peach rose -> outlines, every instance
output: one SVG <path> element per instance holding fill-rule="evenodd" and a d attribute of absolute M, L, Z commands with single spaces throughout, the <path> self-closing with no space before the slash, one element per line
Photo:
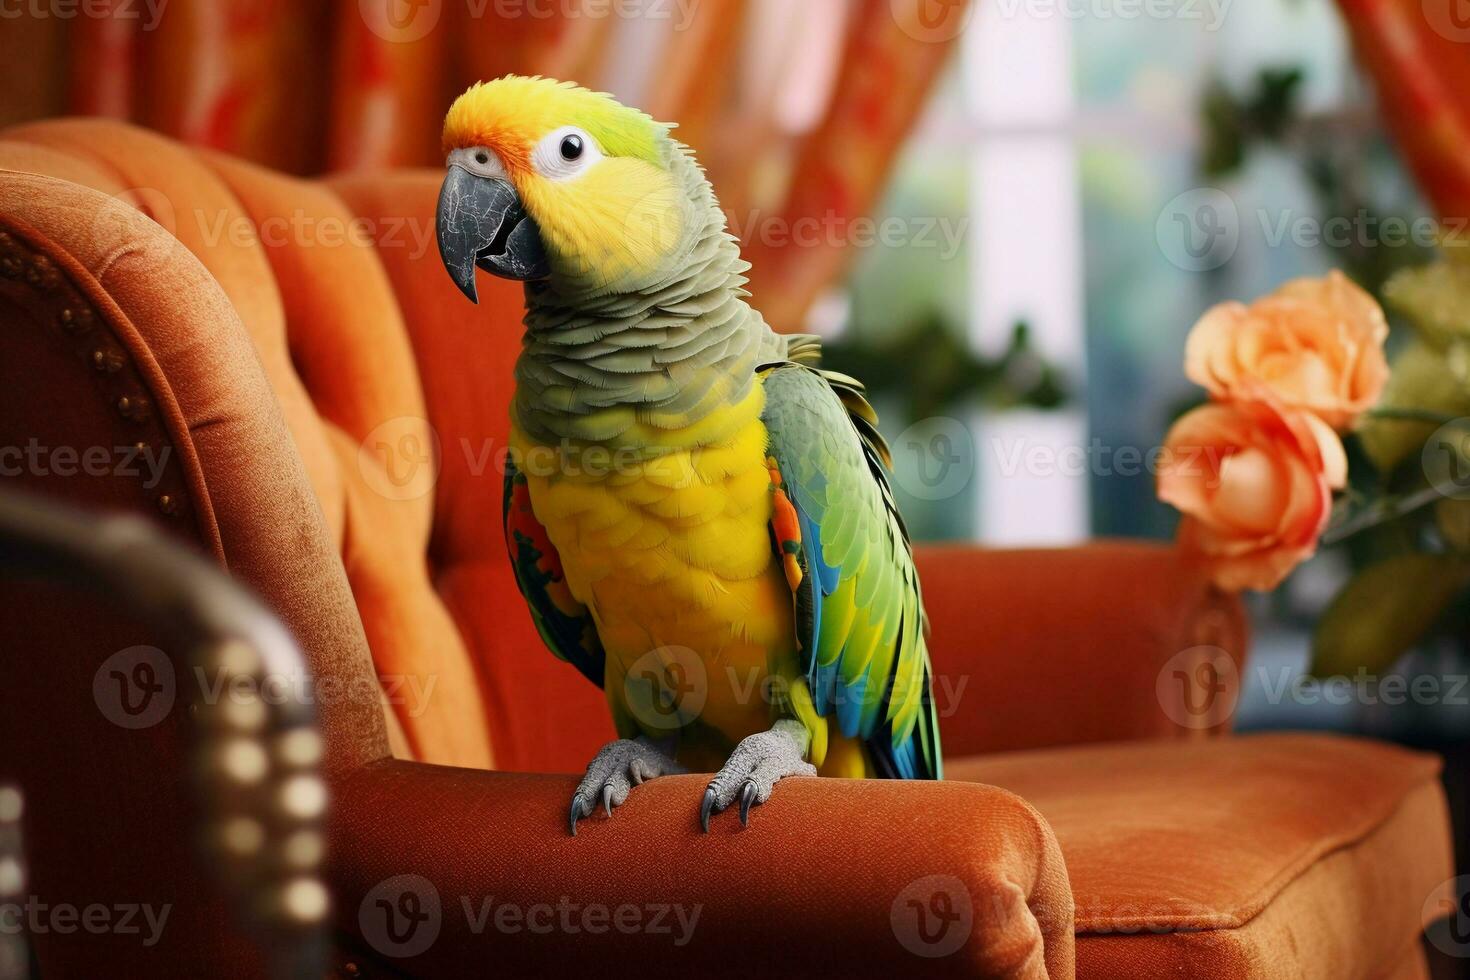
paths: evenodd
<path fill-rule="evenodd" d="M 1223 401 L 1238 398 L 1244 388 L 1259 386 L 1268 390 L 1283 406 L 1312 412 L 1341 432 L 1377 402 L 1390 371 L 1382 348 L 1389 330 L 1384 314 L 1376 300 L 1336 270 L 1322 279 L 1297 279 L 1249 305 L 1229 301 L 1210 309 L 1191 331 L 1186 345 L 1185 370 L 1189 378 Z"/>
<path fill-rule="evenodd" d="M 1178 533 L 1182 548 L 1204 554 L 1213 563 L 1215 584 L 1231 592 L 1247 588 L 1264 591 L 1275 588 L 1295 566 L 1313 555 L 1331 514 L 1333 490 L 1345 486 L 1347 465 L 1344 449 L 1336 433 L 1316 415 L 1282 408 L 1265 392 L 1254 391 L 1251 400 L 1206 405 L 1190 412 L 1176 422 L 1166 439 L 1158 483 L 1159 497 L 1185 514 Z"/>

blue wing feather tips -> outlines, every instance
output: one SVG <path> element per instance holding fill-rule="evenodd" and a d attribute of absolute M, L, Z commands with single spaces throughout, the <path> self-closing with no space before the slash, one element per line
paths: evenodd
<path fill-rule="evenodd" d="M 869 676 L 864 672 L 852 686 L 839 681 L 839 694 L 836 707 L 839 727 L 844 736 L 853 737 L 858 736 L 862 715 L 863 702 Z"/>
<path fill-rule="evenodd" d="M 885 618 L 900 604 L 898 599 L 883 600 L 876 594 L 883 577 L 864 572 L 868 565 L 845 553 L 832 565 L 824 553 L 820 531 L 827 529 L 830 541 L 848 541 L 860 527 L 844 525 L 870 518 L 850 500 L 829 498 L 834 484 L 812 459 L 821 450 L 838 459 L 846 452 L 840 432 L 824 425 L 812 402 L 829 396 L 843 402 L 860 446 L 859 463 L 871 476 L 883 519 L 889 520 L 889 541 L 897 550 L 894 559 L 910 562 L 907 533 L 892 500 L 884 467 L 886 453 L 875 427 L 861 421 L 830 379 L 816 371 L 789 363 L 770 365 L 766 380 L 767 405 L 763 415 L 770 437 L 768 451 L 781 473 L 781 483 L 796 514 L 802 540 L 798 554 L 805 573 L 794 593 L 803 669 L 816 711 L 823 717 L 835 716 L 836 726 L 844 736 L 862 738 L 879 778 L 940 779 L 937 725 L 930 696 L 930 673 L 921 629 L 900 620 L 886 674 L 871 679 L 872 666 L 848 683 L 843 677 L 842 664 L 849 650 L 819 650 L 825 600 L 848 578 L 854 578 L 854 602 L 861 608 L 874 607 Z M 888 714 L 900 665 L 911 671 L 915 655 L 924 659 L 922 703 L 916 720 L 901 739 Z M 911 564 L 902 569 L 903 587 L 912 590 L 903 608 L 918 608 L 920 602 Z M 858 389 L 848 395 L 870 413 Z M 878 707 L 864 703 L 881 692 Z"/>
<path fill-rule="evenodd" d="M 797 504 L 796 509 L 802 537 L 802 547 L 807 560 L 807 583 L 815 583 L 816 587 L 809 588 L 812 613 L 811 620 L 811 633 L 804 646 L 803 655 L 810 658 L 807 677 L 812 696 L 819 712 L 824 714 L 837 677 L 836 663 L 825 667 L 820 665 L 817 650 L 821 627 L 823 599 L 834 590 L 826 586 L 826 580 L 837 573 L 824 563 L 818 531 L 801 506 Z"/>
<path fill-rule="evenodd" d="M 916 779 L 916 757 L 914 739 L 910 738 L 894 748 L 893 756 L 895 767 L 903 779 Z"/>

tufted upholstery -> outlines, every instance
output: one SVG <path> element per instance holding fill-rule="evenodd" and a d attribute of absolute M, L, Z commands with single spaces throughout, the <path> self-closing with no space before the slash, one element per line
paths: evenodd
<path fill-rule="evenodd" d="M 250 339 L 320 508 L 327 546 L 339 554 L 389 706 L 387 731 L 397 755 L 450 765 L 574 771 L 611 732 L 600 694 L 546 655 L 516 594 L 503 550 L 499 508 L 510 377 L 521 310 L 520 286 L 486 278 L 478 308 L 467 303 L 438 268 L 431 217 L 439 177 L 427 171 L 344 177 L 326 184 L 289 178 L 225 156 L 191 150 L 136 128 L 87 120 L 66 120 L 13 128 L 0 143 L 0 168 L 49 174 L 112 195 L 152 218 L 194 255 L 219 289 Z M 1076 623 L 1107 610 L 1133 577 L 1172 583 L 1153 611 L 1170 640 L 1184 641 L 1205 622 L 1215 623 L 1221 646 L 1241 650 L 1239 607 L 1223 603 L 1215 620 L 1202 612 L 1218 600 L 1202 588 L 1201 574 L 1163 575 L 1176 559 L 1153 548 L 1096 552 L 1087 577 L 1112 587 L 1089 591 Z M 1165 733 L 1173 727 L 1161 713 L 1094 704 L 1092 719 L 1070 718 L 1050 736 L 1033 724 L 1006 724 L 1017 687 L 1007 688 L 969 717 L 986 719 L 983 739 L 955 733 L 965 750 L 1030 744 Z M 920 562 L 974 588 L 987 576 L 1001 590 L 1024 568 L 1042 572 L 1031 588 L 1045 588 L 1046 562 L 1033 555 L 978 566 L 964 550 L 925 552 Z M 950 648 L 966 663 L 961 639 L 974 623 L 969 589 L 946 591 L 929 582 L 929 602 L 936 622 L 935 659 L 942 674 Z M 233 411 L 242 417 L 275 410 L 267 392 L 246 385 Z M 130 212 L 109 208 L 97 218 L 120 240 L 129 237 Z M 261 472 L 260 483 L 229 494 L 241 500 L 270 495 L 277 482 Z M 1024 620 L 997 617 L 996 628 L 1018 638 L 1030 631 Z M 1117 669 L 1156 669 L 1147 658 L 1113 657 Z M 1053 662 L 1066 674 L 1086 651 Z M 310 595 L 291 595 L 289 602 L 310 604 Z"/>
<path fill-rule="evenodd" d="M 1333 739 L 1106 746 L 963 760 L 976 753 L 1222 732 L 1231 707 L 1189 718 L 1157 682 L 1178 675 L 1177 655 L 1216 649 L 1237 673 L 1245 661 L 1241 605 L 1209 590 L 1203 570 L 1163 547 L 1102 543 L 1070 551 L 990 553 L 959 546 L 920 549 L 945 744 L 959 778 L 941 785 L 802 780 L 742 832 L 698 835 L 692 814 L 700 776 L 671 777 L 647 787 L 610 821 L 595 817 L 575 840 L 563 833 L 563 805 L 575 773 L 611 731 L 599 693 L 544 651 L 513 585 L 500 534 L 500 468 L 521 299 L 518 286 L 483 280 L 480 307 L 468 306 L 439 268 L 430 221 L 439 175 L 404 171 L 305 183 L 116 124 L 64 119 L 0 133 L 0 448 L 38 439 L 49 446 L 145 446 L 166 461 L 156 478 L 26 470 L 13 478 L 51 497 L 139 512 L 216 557 L 278 612 L 302 643 L 313 677 L 339 683 L 317 697 L 334 789 L 331 871 L 339 912 L 338 955 L 361 973 L 378 967 L 357 914 L 384 879 L 410 871 L 432 880 L 446 902 L 492 895 L 527 906 L 568 893 L 585 902 L 687 901 L 704 909 L 697 940 L 671 955 L 649 935 L 550 937 L 480 933 L 448 915 L 439 941 L 411 965 L 426 976 L 477 972 L 489 956 L 508 975 L 581 970 L 629 956 L 655 975 L 748 975 L 752 967 L 892 976 L 915 965 L 890 916 L 905 882 L 949 874 L 975 899 L 974 931 L 960 951 L 931 965 L 955 975 L 1016 977 L 1127 976 L 1139 962 L 1202 977 L 1296 977 L 1300 960 L 1275 954 L 1291 921 L 1312 911 L 1321 962 L 1356 964 L 1347 976 L 1418 975 L 1414 902 L 1448 866 L 1446 825 L 1432 761 L 1390 750 L 1356 751 Z M 117 937 L 34 936 L 43 970 L 93 976 L 123 961 L 153 975 L 198 975 L 225 955 L 246 974 L 258 967 L 193 859 L 177 714 L 141 734 L 110 727 L 85 695 L 108 652 L 152 639 L 126 618 L 59 592 L 5 585 L 3 601 L 30 614 L 0 618 L 7 710 L 0 713 L 0 744 L 25 747 L 0 759 L 0 776 L 42 789 L 33 795 L 35 889 L 51 899 L 173 902 L 177 918 L 167 941 L 145 952 Z M 1126 910 L 1178 879 L 1202 889 L 1178 933 L 1133 935 Z M 1366 881 L 1397 903 L 1371 945 L 1346 926 L 1373 912 L 1330 899 Z M 1190 858 L 1158 853 L 1158 841 L 1185 841 L 1194 826 L 1215 827 Z M 1256 835 L 1227 834 L 1243 807 L 1259 809 Z M 1367 770 L 1358 782 L 1335 778 L 1350 757 Z M 1197 792 L 1178 795 L 1176 766 L 1194 775 Z M 846 856 L 832 858 L 831 827 L 841 826 Z M 114 818 L 98 826 L 82 817 L 102 805 Z M 1081 930 L 1074 939 L 1074 861 Z"/>
<path fill-rule="evenodd" d="M 412 275 L 410 265 L 435 250 L 428 216 L 437 185 L 429 173 L 398 175 L 382 185 L 347 182 L 339 189 L 287 178 L 232 159 L 190 151 L 140 130 L 85 122 L 64 122 L 14 130 L 0 153 L 0 167 L 48 172 L 119 197 L 158 221 L 195 255 L 216 282 L 253 343 L 319 506 L 329 546 L 339 555 L 392 709 L 389 732 L 399 753 L 451 764 L 489 768 L 496 745 L 501 764 L 529 766 L 591 746 L 607 727 L 598 692 L 571 685 L 545 656 L 511 657 L 539 644 L 526 616 L 503 600 L 514 593 L 500 540 L 498 452 L 503 444 L 512 340 L 485 342 L 518 322 L 519 294 L 511 287 L 487 289 L 483 306 L 471 308 L 442 276 Z M 421 476 L 411 486 L 395 487 L 388 468 L 415 465 L 417 448 L 435 439 L 427 418 L 435 419 L 443 466 L 438 488 Z M 589 719 L 580 729 L 546 725 L 544 712 L 524 709 L 550 697 L 573 700 Z M 253 415 L 270 396 L 259 389 L 236 412 Z M 511 688 L 507 671 L 515 671 L 518 705 L 494 694 Z M 376 430 L 391 457 L 375 456 L 368 439 Z M 357 223 L 348 200 L 378 213 Z M 434 385 L 448 371 L 460 382 Z M 276 481 L 262 473 L 262 494 Z"/>

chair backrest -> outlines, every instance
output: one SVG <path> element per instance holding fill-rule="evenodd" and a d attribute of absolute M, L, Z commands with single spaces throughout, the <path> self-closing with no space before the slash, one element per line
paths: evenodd
<path fill-rule="evenodd" d="M 281 616 L 304 650 L 312 681 L 330 779 L 388 754 L 473 767 L 576 771 L 611 731 L 601 694 L 545 651 L 513 586 L 500 529 L 501 472 L 511 371 L 520 333 L 519 287 L 487 281 L 478 309 L 464 301 L 443 272 L 432 235 L 437 173 L 390 173 L 328 183 L 295 180 L 105 120 L 59 120 L 0 132 L 0 472 L 17 487 L 79 506 L 137 513 L 218 561 Z M 185 659 L 145 624 L 61 588 L 0 581 L 0 777 L 25 789 L 32 892 L 49 905 L 170 908 L 163 938 L 145 948 L 138 933 L 51 932 L 31 937 L 47 975 L 97 975 L 117 964 L 146 965 L 156 975 L 194 975 L 227 962 L 233 975 L 252 975 L 261 965 L 247 940 L 229 929 L 228 904 L 201 869 L 190 789 L 185 684 L 204 697 L 228 697 L 185 669 Z M 158 718 L 120 720 L 106 684 L 109 663 L 160 647 L 174 685 Z"/>
<path fill-rule="evenodd" d="M 610 729 L 601 695 L 546 653 L 518 596 L 505 559 L 500 517 L 501 471 L 513 359 L 519 345 L 520 287 L 484 282 L 479 308 L 462 299 L 441 268 L 434 240 L 435 171 L 395 172 L 323 182 L 302 181 L 105 120 L 60 120 L 12 129 L 0 136 L 0 169 L 59 178 L 11 176 L 0 214 L 35 227 L 48 248 L 72 255 L 93 291 L 100 334 L 70 335 L 75 350 L 37 354 L 32 338 L 7 338 L 0 445 L 133 445 L 137 425 L 156 427 L 156 447 L 172 446 L 175 461 L 155 487 L 113 479 L 28 475 L 30 488 L 79 502 L 138 510 L 207 549 L 264 597 L 297 632 L 316 675 L 337 682 L 319 692 L 327 721 L 333 759 L 360 761 L 385 751 L 436 763 L 520 769 L 576 769 Z M 107 332 L 120 333 L 104 353 L 122 364 L 81 379 L 100 391 L 95 418 L 57 417 L 60 400 L 76 401 L 77 365 Z M 133 421 L 115 403 L 126 388 L 149 421 Z M 111 307 L 126 299 L 128 327 L 116 327 Z M 358 743 L 350 751 L 336 744 L 337 732 Z"/>

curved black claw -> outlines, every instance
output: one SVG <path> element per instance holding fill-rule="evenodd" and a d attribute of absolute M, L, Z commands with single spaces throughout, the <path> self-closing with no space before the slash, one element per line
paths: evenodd
<path fill-rule="evenodd" d="M 753 781 L 747 781 L 743 786 L 740 799 L 739 817 L 742 827 L 748 826 L 750 809 L 758 791 L 758 785 Z"/>
<path fill-rule="evenodd" d="M 600 799 L 607 817 L 611 817 L 614 809 L 624 803 L 635 786 L 668 773 L 683 772 L 683 768 L 649 740 L 641 738 L 634 740 L 617 740 L 605 746 L 589 764 L 585 774 L 574 792 L 568 817 L 570 833 L 575 837 L 578 819 L 591 815 Z"/>
<path fill-rule="evenodd" d="M 711 788 L 706 790 L 701 806 L 700 815 L 700 821 L 703 833 L 709 833 L 711 814 L 716 803 L 716 794 L 715 790 Z"/>
<path fill-rule="evenodd" d="M 578 819 L 591 813 L 592 805 L 584 796 L 579 794 L 573 796 L 569 812 L 569 829 L 572 836 L 576 836 Z"/>
<path fill-rule="evenodd" d="M 810 738 L 800 721 L 784 719 L 777 721 L 769 731 L 760 732 L 742 739 L 724 765 L 707 786 L 700 815 L 702 829 L 708 834 L 711 813 L 722 811 L 739 800 L 739 814 L 742 826 L 748 826 L 750 809 L 769 800 L 776 783 L 783 778 L 800 776 L 815 777 L 818 770 L 803 758 Z"/>

